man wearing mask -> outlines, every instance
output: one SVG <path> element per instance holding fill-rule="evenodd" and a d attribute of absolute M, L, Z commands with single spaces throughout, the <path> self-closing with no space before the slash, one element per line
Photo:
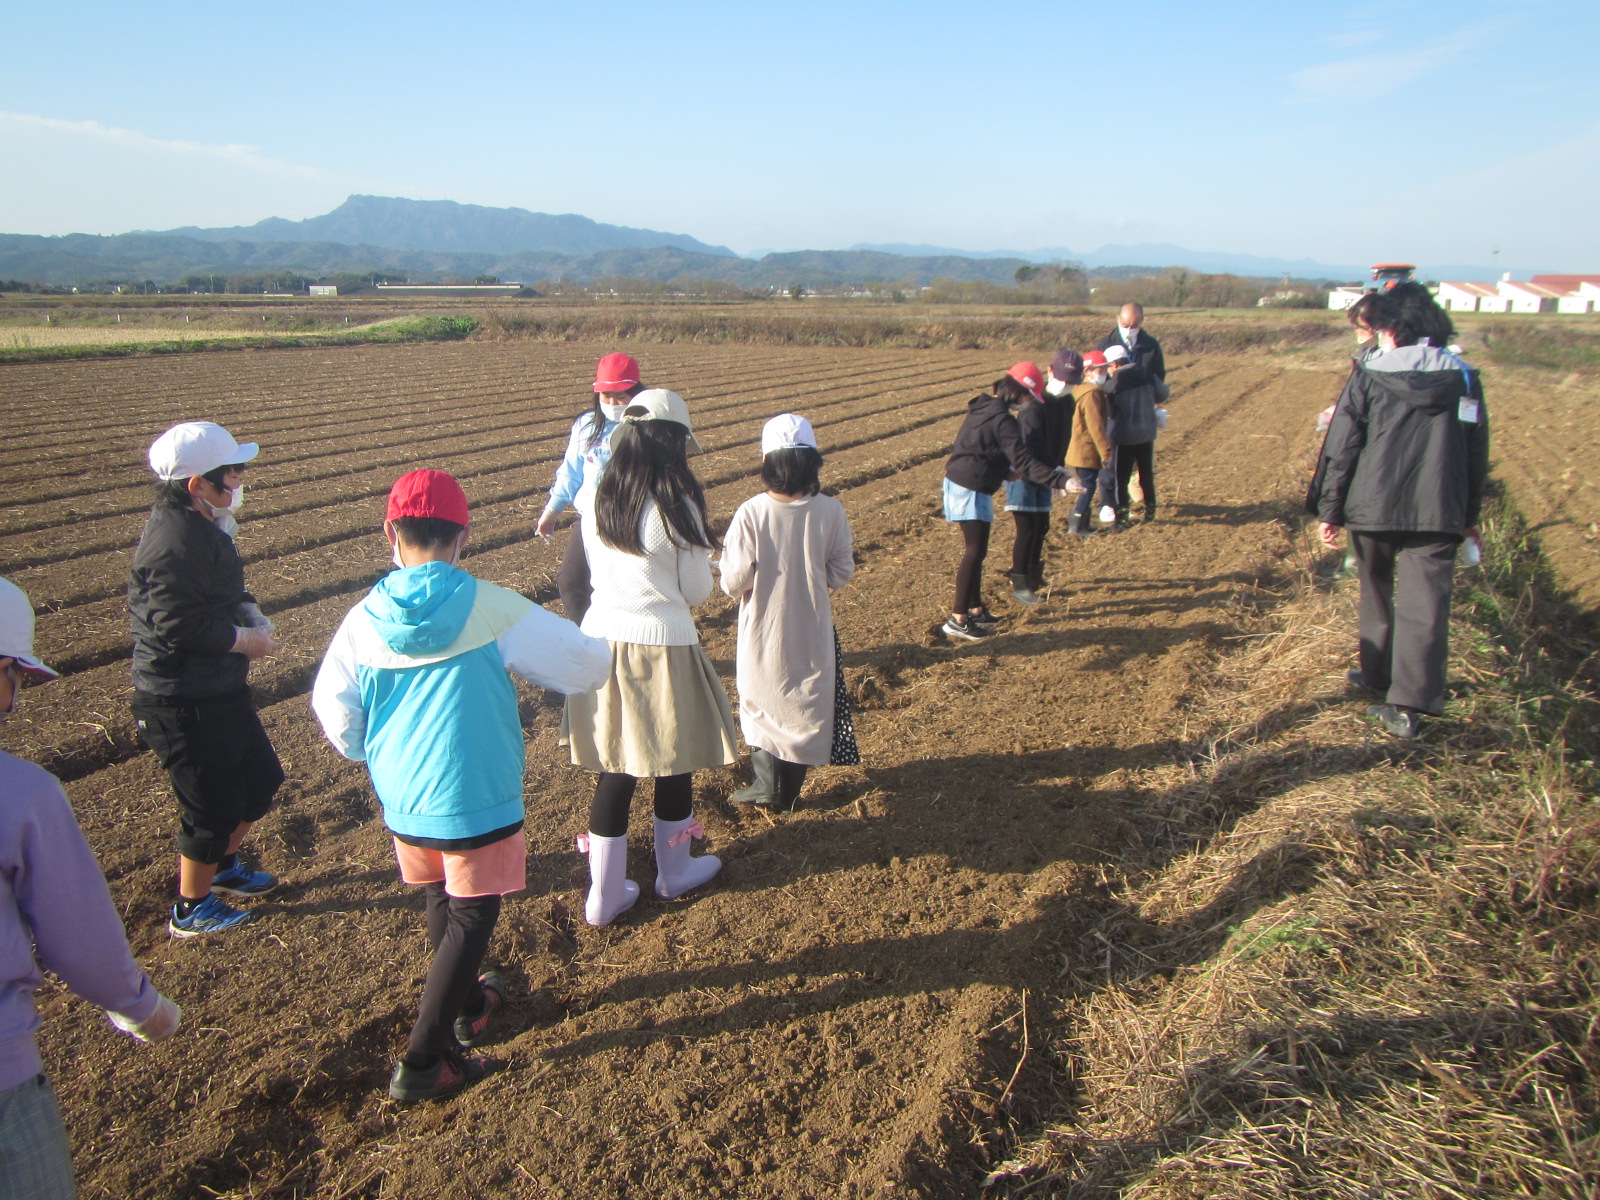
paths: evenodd
<path fill-rule="evenodd" d="M 1112 362 L 1121 356 L 1111 353 L 1119 349 L 1126 355 L 1113 381 L 1112 410 L 1112 440 L 1117 444 L 1116 463 L 1118 482 L 1118 524 L 1125 524 L 1129 520 L 1130 498 L 1129 483 L 1136 468 L 1143 497 L 1143 520 L 1153 521 L 1156 507 L 1153 461 L 1153 450 L 1156 433 L 1155 406 L 1167 398 L 1164 357 L 1159 343 L 1142 328 L 1143 308 L 1131 301 L 1120 308 L 1117 329 L 1100 340 L 1096 347 Z"/>
<path fill-rule="evenodd" d="M 224 428 L 209 422 L 189 422 L 172 427 L 152 444 L 148 460 L 158 478 L 157 498 L 134 555 L 128 597 L 133 643 L 133 713 L 142 738 L 165 766 L 180 805 L 179 890 L 168 927 L 179 938 L 221 932 L 248 923 L 255 914 L 230 907 L 222 896 L 253 897 L 274 889 L 276 878 L 246 865 L 237 852 L 250 827 L 267 812 L 285 774 L 258 717 L 247 681 L 250 662 L 276 651 L 272 627 L 244 585 L 243 563 L 233 543 L 245 465 L 259 453 L 257 444 L 238 444 Z"/>
<path fill-rule="evenodd" d="M 99 866 L 77 825 L 67 797 L 55 778 L 35 765 L 0 751 L 0 947 L 0 1195 L 12 1200 L 68 1200 L 76 1195 L 69 1144 L 54 1092 L 44 1073 L 35 1035 L 41 1023 L 32 998 L 49 970 L 82 997 L 107 1010 L 115 1026 L 147 1043 L 172 1036 L 181 1018 L 178 1006 L 160 994 L 130 953 L 123 926 Z M 0 579 L 0 723 L 13 711 L 23 678 L 46 681 L 57 674 L 34 655 L 34 612 L 26 595 L 8 580 Z"/>

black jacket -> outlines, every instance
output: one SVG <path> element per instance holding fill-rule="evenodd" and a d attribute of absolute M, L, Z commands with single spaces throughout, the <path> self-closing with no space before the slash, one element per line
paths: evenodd
<path fill-rule="evenodd" d="M 1154 441 L 1158 429 L 1155 411 L 1157 400 L 1155 381 L 1164 381 L 1165 369 L 1164 358 L 1158 341 L 1141 330 L 1130 353 L 1130 359 L 1115 375 L 1112 387 L 1107 389 L 1110 415 L 1110 439 L 1118 445 L 1139 445 Z M 1097 348 L 1102 351 L 1123 343 L 1119 332 L 1114 330 L 1098 343 Z"/>
<path fill-rule="evenodd" d="M 1014 469 L 1029 481 L 1046 486 L 1062 486 L 1065 472 L 1038 459 L 1026 446 L 1021 427 L 1004 402 L 991 395 L 981 394 L 969 402 L 968 413 L 957 435 L 944 475 L 953 482 L 981 494 L 993 494 Z"/>
<path fill-rule="evenodd" d="M 1070 394 L 1059 397 L 1046 394 L 1042 402 L 1024 401 L 1019 407 L 1016 414 L 1026 447 L 1033 456 L 1048 466 L 1059 467 L 1063 465 L 1071 434 L 1073 401 Z"/>
<path fill-rule="evenodd" d="M 133 685 L 139 692 L 181 699 L 205 699 L 236 692 L 246 686 L 249 661 L 232 651 L 240 604 L 255 600 L 245 589 L 243 565 L 231 538 L 197 511 L 159 505 L 152 510 L 136 550 L 130 575 L 128 598 L 133 645 Z"/>
<path fill-rule="evenodd" d="M 1457 535 L 1478 522 L 1488 467 L 1488 421 L 1479 374 L 1439 348 L 1418 345 L 1384 352 L 1355 367 L 1337 404 L 1306 500 L 1307 509 L 1322 521 L 1359 532 L 1433 532 Z"/>

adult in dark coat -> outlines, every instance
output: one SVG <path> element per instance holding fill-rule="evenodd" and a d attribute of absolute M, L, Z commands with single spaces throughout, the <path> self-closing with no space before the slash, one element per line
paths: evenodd
<path fill-rule="evenodd" d="M 1478 521 L 1488 466 L 1488 421 L 1479 374 L 1432 340 L 1449 337 L 1449 320 L 1421 284 L 1407 283 L 1375 296 L 1366 313 L 1380 340 L 1380 352 L 1356 365 L 1334 412 L 1307 500 L 1307 508 L 1319 518 L 1323 543 L 1336 548 L 1341 529 L 1349 529 L 1361 580 L 1359 669 L 1348 674 L 1351 682 L 1385 697 L 1367 711 L 1398 737 L 1415 737 L 1422 714 L 1441 715 L 1445 697 L 1449 610 L 1456 554 L 1464 537 L 1479 541 Z"/>
<path fill-rule="evenodd" d="M 1157 428 L 1155 406 L 1168 395 L 1164 358 L 1159 342 L 1142 328 L 1144 311 L 1138 303 L 1129 302 L 1120 309 L 1117 329 L 1102 338 L 1096 348 L 1104 353 L 1120 346 L 1128 356 L 1116 375 L 1112 396 L 1112 440 L 1117 445 L 1116 464 L 1118 487 L 1118 522 L 1126 523 L 1130 507 L 1129 481 L 1137 469 L 1143 500 L 1143 520 L 1153 520 L 1156 509 L 1153 452 Z"/>

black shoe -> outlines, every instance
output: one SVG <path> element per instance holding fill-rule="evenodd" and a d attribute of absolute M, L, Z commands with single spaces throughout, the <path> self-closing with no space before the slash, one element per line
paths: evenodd
<path fill-rule="evenodd" d="M 996 617 L 985 608 L 976 612 L 969 612 L 966 619 L 968 624 L 975 626 L 983 630 L 992 630 L 1000 624 L 1000 618 Z"/>
<path fill-rule="evenodd" d="M 490 1022 L 494 1013 L 503 1006 L 506 986 L 499 972 L 491 971 L 480 976 L 478 982 L 484 994 L 484 1010 L 476 1017 L 459 1016 L 454 1023 L 454 1033 L 458 1044 L 465 1048 L 474 1048 L 487 1041 Z"/>
<path fill-rule="evenodd" d="M 942 630 L 948 637 L 971 642 L 979 641 L 991 635 L 991 630 L 979 624 L 974 620 L 951 616 L 943 623 Z"/>
<path fill-rule="evenodd" d="M 1029 607 L 1036 606 L 1043 603 L 1043 599 L 1033 589 L 1031 585 L 1031 578 L 1028 572 L 1008 572 L 1007 577 L 1013 585 L 1013 597 L 1015 601 Z"/>
<path fill-rule="evenodd" d="M 1415 710 L 1390 704 L 1370 705 L 1366 710 L 1367 715 L 1375 719 L 1391 734 L 1397 738 L 1405 740 L 1415 739 L 1418 735 L 1420 720 L 1419 713 Z"/>
<path fill-rule="evenodd" d="M 412 1103 L 426 1100 L 447 1098 L 457 1094 L 489 1072 L 490 1062 L 487 1058 L 468 1057 L 446 1051 L 432 1068 L 418 1069 L 408 1067 L 403 1061 L 394 1069 L 389 1087 L 390 1098 L 402 1103 Z"/>
<path fill-rule="evenodd" d="M 1151 523 L 1155 520 L 1156 510 L 1154 505 L 1146 505 L 1143 511 L 1142 523 L 1147 524 Z"/>
<path fill-rule="evenodd" d="M 1383 694 L 1387 689 L 1376 687 L 1368 683 L 1364 673 L 1358 669 L 1350 669 L 1345 674 L 1347 684 L 1355 688 L 1379 695 Z"/>

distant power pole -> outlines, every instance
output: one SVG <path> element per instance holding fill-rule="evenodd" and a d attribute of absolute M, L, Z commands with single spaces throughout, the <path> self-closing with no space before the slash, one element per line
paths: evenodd
<path fill-rule="evenodd" d="M 1498 258 L 1500 251 L 1499 247 L 1492 248 L 1492 272 L 1494 278 L 1497 282 L 1500 277 L 1498 269 Z"/>

